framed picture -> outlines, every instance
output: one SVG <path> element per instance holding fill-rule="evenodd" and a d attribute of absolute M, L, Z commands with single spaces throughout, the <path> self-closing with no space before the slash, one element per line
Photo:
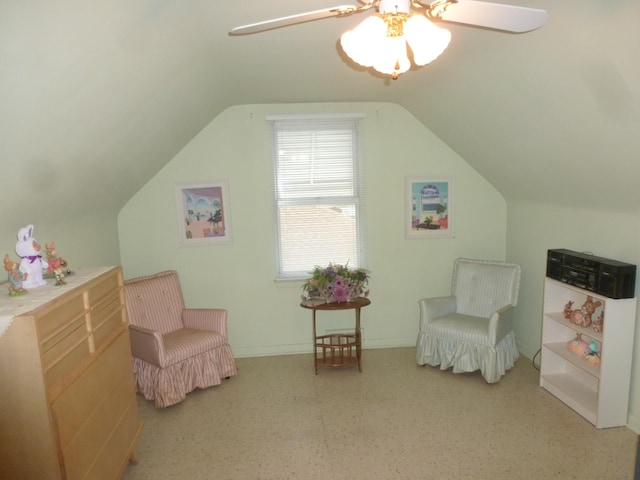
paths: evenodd
<path fill-rule="evenodd" d="M 232 242 L 232 235 L 227 182 L 223 180 L 191 184 L 176 184 L 175 191 L 178 220 L 179 240 L 181 247 L 204 246 Z"/>
<path fill-rule="evenodd" d="M 407 238 L 424 238 L 453 237 L 454 216 L 453 211 L 453 177 L 407 177 L 406 182 L 406 216 L 405 221 Z"/>

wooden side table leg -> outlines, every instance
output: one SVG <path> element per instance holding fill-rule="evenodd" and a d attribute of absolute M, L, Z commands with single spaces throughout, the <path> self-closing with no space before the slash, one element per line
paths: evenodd
<path fill-rule="evenodd" d="M 317 355 L 317 342 L 316 319 L 316 311 L 315 308 L 312 312 L 313 320 L 313 348 L 312 348 L 314 363 L 314 370 L 316 375 L 318 374 Z M 323 355 L 324 353 L 324 348 L 323 350 Z"/>
<path fill-rule="evenodd" d="M 356 349 L 357 363 L 359 372 L 362 372 L 361 358 L 362 340 L 361 336 L 360 317 L 360 308 L 356 308 L 356 328 L 355 332 L 356 336 Z"/>

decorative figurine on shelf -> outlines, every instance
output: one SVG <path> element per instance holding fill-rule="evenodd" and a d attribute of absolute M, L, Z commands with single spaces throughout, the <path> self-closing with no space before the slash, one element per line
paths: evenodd
<path fill-rule="evenodd" d="M 586 357 L 588 361 L 591 365 L 599 365 L 600 363 L 600 355 L 597 349 L 597 345 L 596 340 L 592 339 L 589 346 L 589 352 Z"/>
<path fill-rule="evenodd" d="M 47 270 L 49 274 L 53 275 L 56 281 L 54 285 L 58 286 L 66 284 L 64 271 L 68 265 L 66 261 L 59 256 L 56 252 L 55 246 L 55 242 L 45 243 L 45 251 L 48 265 Z"/>
<path fill-rule="evenodd" d="M 565 305 L 563 313 L 565 319 L 570 319 L 571 315 L 573 310 L 572 307 L 574 303 L 573 301 L 568 301 Z"/>
<path fill-rule="evenodd" d="M 20 266 L 20 271 L 25 274 L 23 285 L 26 288 L 33 288 L 46 285 L 46 282 L 43 277 L 43 269 L 48 268 L 48 263 L 40 256 L 41 247 L 33 237 L 34 225 L 29 225 L 19 230 L 17 237 L 18 239 L 15 248 L 16 253 L 21 257 Z"/>
<path fill-rule="evenodd" d="M 593 322 L 592 326 L 594 331 L 598 333 L 599 333 L 603 332 L 604 316 L 604 311 L 601 311 L 599 315 L 597 317 Z"/>
<path fill-rule="evenodd" d="M 568 342 L 567 343 L 567 349 L 572 353 L 580 357 L 586 357 L 589 353 L 589 344 L 583 341 L 580 333 L 577 333 L 576 337 Z"/>
<path fill-rule="evenodd" d="M 587 296 L 586 300 L 580 310 L 576 309 L 570 312 L 568 319 L 573 323 L 580 326 L 585 327 L 589 327 L 592 323 L 592 316 L 595 312 L 598 307 L 602 305 L 602 302 L 598 300 L 595 302 L 592 296 Z M 565 307 L 565 313 L 566 311 L 566 305 Z"/>
<path fill-rule="evenodd" d="M 587 295 L 587 299 L 582 306 L 582 310 L 584 311 L 584 327 L 591 325 L 592 321 L 592 315 L 595 313 L 596 309 L 602 305 L 602 302 L 598 300 L 594 301 L 593 297 Z"/>
<path fill-rule="evenodd" d="M 5 269 L 8 273 L 8 279 L 9 283 L 8 288 L 9 292 L 9 296 L 17 296 L 26 294 L 27 290 L 23 286 L 23 281 L 29 276 L 19 270 L 19 263 L 11 260 L 8 254 L 5 254 L 4 261 L 4 265 Z"/>

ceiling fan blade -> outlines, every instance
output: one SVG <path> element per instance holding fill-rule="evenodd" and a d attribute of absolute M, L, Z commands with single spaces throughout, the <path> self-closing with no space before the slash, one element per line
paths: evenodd
<path fill-rule="evenodd" d="M 437 18 L 444 21 L 470 25 L 516 33 L 522 33 L 534 30 L 545 24 L 548 18 L 548 11 L 525 7 L 472 0 L 459 0 L 450 4 L 437 14 Z"/>
<path fill-rule="evenodd" d="M 273 19 L 233 28 L 229 33 L 231 35 L 240 35 L 251 34 L 287 26 L 331 17 L 350 15 L 359 9 L 358 7 L 349 5 L 343 5 L 289 16 Z"/>

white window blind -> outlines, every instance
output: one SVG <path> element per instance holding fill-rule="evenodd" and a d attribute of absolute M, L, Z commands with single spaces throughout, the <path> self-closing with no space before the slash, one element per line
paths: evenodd
<path fill-rule="evenodd" d="M 352 268 L 362 267 L 363 257 L 361 226 L 363 189 L 360 179 L 360 126 L 361 116 L 347 116 L 333 117 L 270 118 L 272 124 L 273 140 L 278 257 L 279 278 L 305 278 L 316 265 L 325 266 L 331 263 L 347 264 Z"/>

